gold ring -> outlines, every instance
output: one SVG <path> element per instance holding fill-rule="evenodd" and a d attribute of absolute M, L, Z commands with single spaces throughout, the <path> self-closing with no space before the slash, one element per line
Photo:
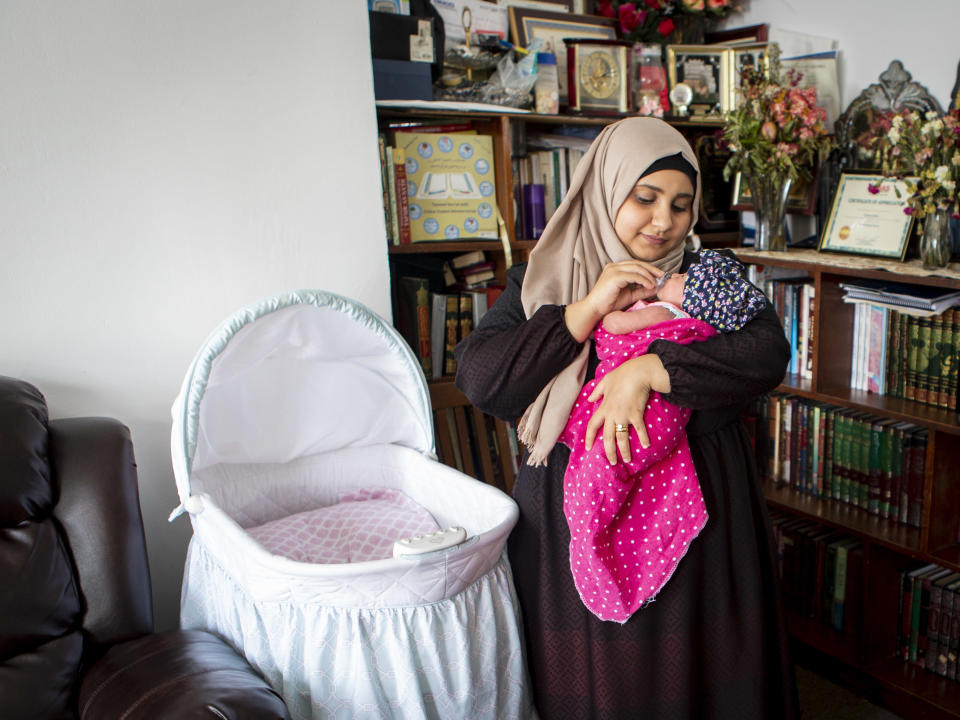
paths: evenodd
<path fill-rule="evenodd" d="M 630 426 L 617 423 L 615 427 L 617 433 L 625 432 L 629 432 L 629 427 Z"/>

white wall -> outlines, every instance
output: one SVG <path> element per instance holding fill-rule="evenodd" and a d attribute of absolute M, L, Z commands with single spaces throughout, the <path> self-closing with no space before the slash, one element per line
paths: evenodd
<path fill-rule="evenodd" d="M 944 109 L 948 108 L 960 58 L 960 44 L 957 40 L 957 29 L 960 24 L 960 3 L 956 0 L 917 0 L 907 3 L 890 0 L 742 0 L 743 11 L 732 15 L 725 23 L 727 28 L 764 23 L 776 28 L 831 38 L 839 41 L 839 76 L 842 112 L 863 89 L 876 82 L 892 60 L 899 59 L 914 81 L 926 87 Z"/>
<path fill-rule="evenodd" d="M 286 290 L 315 287 L 347 294 L 387 316 L 389 294 L 365 3 L 306 0 L 84 0 L 2 0 L 0 14 L 0 373 L 31 381 L 45 393 L 53 416 L 104 415 L 121 418 L 133 431 L 159 627 L 168 629 L 177 623 L 179 589 L 189 525 L 184 517 L 169 525 L 165 518 L 177 502 L 169 455 L 170 407 L 189 363 L 205 337 L 226 315 L 253 301 Z"/>

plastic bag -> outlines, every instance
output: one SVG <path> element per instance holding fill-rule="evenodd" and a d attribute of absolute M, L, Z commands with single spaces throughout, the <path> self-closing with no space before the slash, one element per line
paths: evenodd
<path fill-rule="evenodd" d="M 499 60 L 497 67 L 484 88 L 484 102 L 521 108 L 533 104 L 531 95 L 537 77 L 536 54 L 544 41 L 536 38 L 527 48 L 527 53 L 517 62 L 513 61 L 512 53 L 507 53 Z"/>

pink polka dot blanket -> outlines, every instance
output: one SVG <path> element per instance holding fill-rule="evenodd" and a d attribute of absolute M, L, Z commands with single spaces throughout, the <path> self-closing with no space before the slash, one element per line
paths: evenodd
<path fill-rule="evenodd" d="M 718 333 L 710 324 L 691 318 L 669 320 L 629 334 L 615 335 L 598 326 L 594 335 L 599 361 L 595 379 L 585 385 L 574 406 L 560 441 L 572 448 L 564 480 L 564 511 L 570 531 L 570 565 L 575 585 L 586 607 L 600 619 L 624 623 L 645 604 L 652 601 L 673 573 L 691 543 L 707 523 L 707 514 L 685 431 L 691 410 L 666 403 L 656 391 L 651 394 L 643 414 L 651 446 L 642 449 L 635 429 L 630 428 L 630 463 L 608 464 L 600 434 L 589 451 L 583 446 L 588 422 L 599 402 L 586 401 L 600 378 L 626 361 L 644 354 L 654 340 L 663 339 L 682 344 L 705 340 Z"/>

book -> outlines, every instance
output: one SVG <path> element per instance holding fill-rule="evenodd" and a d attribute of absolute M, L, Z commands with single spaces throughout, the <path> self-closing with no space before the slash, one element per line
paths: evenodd
<path fill-rule="evenodd" d="M 398 215 L 397 208 L 397 201 L 396 184 L 393 180 L 396 176 L 394 155 L 392 147 L 386 147 L 386 162 L 387 166 L 386 175 L 386 183 L 388 190 L 388 198 L 390 218 L 390 235 L 392 240 L 392 244 L 398 245 L 400 236 Z"/>
<path fill-rule="evenodd" d="M 880 395 L 885 394 L 886 378 L 886 346 L 888 315 L 888 310 L 874 306 L 863 306 L 868 308 L 868 336 L 866 358 L 866 378 L 865 389 L 869 392 Z"/>
<path fill-rule="evenodd" d="M 843 631 L 845 626 L 846 612 L 846 597 L 848 581 L 848 574 L 851 582 L 859 583 L 861 579 L 848 572 L 848 562 L 849 556 L 852 551 L 861 547 L 863 543 L 858 539 L 853 538 L 839 542 L 836 547 L 833 605 L 833 612 L 832 623 L 835 630 Z"/>
<path fill-rule="evenodd" d="M 941 655 L 940 641 L 941 623 L 941 615 L 945 612 L 948 618 L 952 610 L 953 597 L 948 592 L 946 608 L 944 602 L 944 594 L 945 588 L 960 579 L 960 573 L 953 572 L 930 582 L 930 598 L 926 629 L 927 638 L 925 656 L 925 667 L 928 671 L 937 672 L 938 662 Z M 943 667 L 945 675 L 946 661 L 946 654 L 943 653 Z M 949 643 L 949 632 L 945 641 Z"/>
<path fill-rule="evenodd" d="M 906 371 L 904 391 L 904 397 L 909 400 L 915 400 L 917 397 L 917 370 L 919 339 L 919 327 L 918 318 L 910 317 L 907 320 L 907 338 Z"/>
<path fill-rule="evenodd" d="M 446 309 L 447 295 L 433 292 L 430 295 L 430 338 L 432 379 L 441 379 L 444 373 L 444 360 L 446 325 Z"/>
<path fill-rule="evenodd" d="M 947 642 L 941 641 L 942 645 L 946 646 L 944 676 L 952 680 L 957 680 L 958 653 L 960 655 L 960 580 L 946 588 L 945 592 L 953 596 L 952 607 L 950 615 L 946 621 L 947 629 Z"/>
<path fill-rule="evenodd" d="M 430 313 L 428 280 L 420 277 L 401 276 L 399 280 L 398 297 L 398 330 L 407 341 L 417 358 L 426 377 L 431 379 L 432 375 L 430 341 Z"/>
<path fill-rule="evenodd" d="M 941 313 L 930 318 L 930 332 L 928 346 L 927 379 L 927 389 L 926 402 L 930 405 L 939 405 L 939 401 L 941 385 L 941 354 L 943 350 L 943 318 Z"/>
<path fill-rule="evenodd" d="M 492 136 L 480 134 L 403 132 L 394 134 L 397 144 L 406 153 L 410 196 L 410 230 L 412 242 L 449 241 L 463 238 L 498 239 L 496 188 Z"/>
<path fill-rule="evenodd" d="M 486 252 L 481 250 L 474 251 L 458 255 L 454 257 L 450 260 L 450 265 L 454 270 L 458 270 L 482 263 L 487 261 Z"/>
<path fill-rule="evenodd" d="M 930 356 L 930 335 L 932 323 L 929 317 L 918 318 L 918 327 L 916 345 L 916 376 L 915 401 L 923 403 L 928 403 L 929 378 L 928 367 Z"/>
<path fill-rule="evenodd" d="M 459 298 L 457 293 L 446 295 L 445 322 L 444 363 L 444 375 L 456 375 L 457 365 L 454 350 L 458 341 L 459 321 Z"/>
<path fill-rule="evenodd" d="M 406 158 L 403 148 L 393 148 L 396 191 L 396 209 L 399 233 L 398 244 L 410 244 L 411 239 L 410 226 L 410 212 L 408 196 L 408 187 L 405 168 Z"/>
<path fill-rule="evenodd" d="M 916 581 L 920 575 L 936 570 L 938 565 L 930 563 L 900 574 L 901 599 L 899 605 L 899 612 L 900 620 L 898 638 L 901 660 L 910 661 L 911 643 L 914 609 L 914 589 L 917 588 L 917 612 L 919 616 L 919 587 Z"/>
<path fill-rule="evenodd" d="M 941 319 L 941 334 L 937 352 L 939 363 L 937 374 L 939 379 L 937 399 L 937 406 L 945 408 L 950 408 L 949 398 L 953 393 L 953 380 L 951 376 L 955 369 L 955 325 L 953 320 L 955 311 L 951 309 L 943 313 Z"/>
<path fill-rule="evenodd" d="M 937 567 L 934 571 L 921 575 L 915 583 L 914 598 L 915 605 L 919 600 L 919 608 L 915 607 L 911 627 L 911 661 L 922 667 L 926 667 L 926 657 L 928 646 L 928 637 L 927 630 L 929 622 L 931 591 L 932 585 L 934 581 L 948 575 L 951 571 L 945 568 Z"/>
<path fill-rule="evenodd" d="M 845 292 L 844 301 L 857 300 L 871 301 L 888 306 L 908 308 L 936 313 L 955 305 L 960 301 L 960 291 L 931 286 L 915 285 L 891 281 L 860 278 L 854 281 L 840 283 L 840 288 Z"/>
<path fill-rule="evenodd" d="M 928 437 L 928 431 L 924 429 L 917 429 L 911 433 L 912 437 L 910 445 L 910 469 L 908 479 L 908 505 L 907 524 L 918 528 L 922 527 L 923 505 L 923 489 L 926 453 Z"/>
<path fill-rule="evenodd" d="M 389 181 L 389 177 L 387 173 L 388 169 L 386 157 L 386 140 L 383 133 L 378 133 L 378 147 L 380 158 L 382 197 L 384 212 L 385 230 L 386 232 L 388 245 L 394 243 L 394 239 L 392 231 L 390 196 L 388 185 Z"/>
<path fill-rule="evenodd" d="M 459 315 L 458 336 L 458 342 L 466 338 L 472 332 L 473 326 L 473 307 L 472 309 L 473 296 L 466 292 L 460 292 L 458 299 L 458 311 Z"/>

